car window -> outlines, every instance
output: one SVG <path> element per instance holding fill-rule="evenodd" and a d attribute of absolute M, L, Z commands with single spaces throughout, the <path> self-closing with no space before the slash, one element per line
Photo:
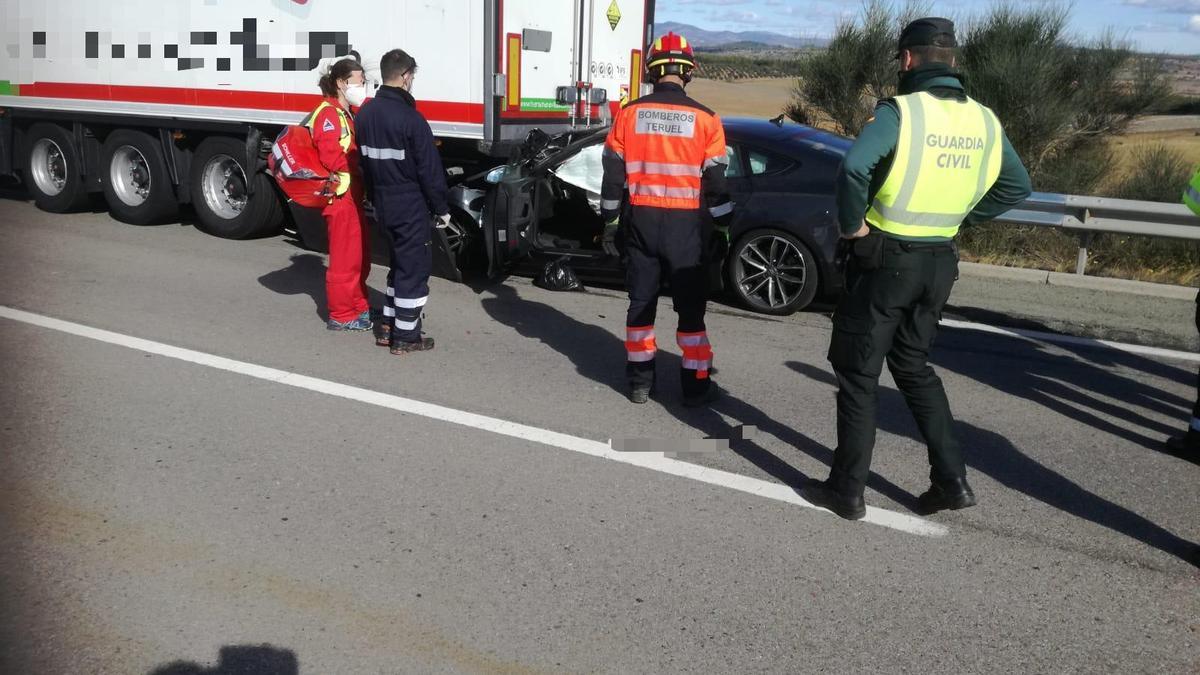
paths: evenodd
<path fill-rule="evenodd" d="M 748 149 L 746 153 L 751 175 L 767 175 L 780 173 L 786 171 L 794 165 L 794 161 L 786 157 L 756 149 Z"/>
<path fill-rule="evenodd" d="M 741 150 L 736 146 L 727 144 L 726 149 L 726 156 L 728 163 L 726 170 L 726 178 L 740 178 L 744 177 L 743 164 L 741 158 Z"/>
<path fill-rule="evenodd" d="M 552 170 L 555 175 L 567 183 L 580 188 L 590 193 L 600 194 L 603 175 L 603 167 L 602 156 L 604 147 L 603 142 L 584 148 Z"/>

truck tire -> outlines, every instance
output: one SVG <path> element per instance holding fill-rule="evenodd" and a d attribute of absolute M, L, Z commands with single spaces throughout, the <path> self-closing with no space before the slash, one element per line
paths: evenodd
<path fill-rule="evenodd" d="M 282 230 L 284 212 L 272 181 L 264 172 L 249 174 L 244 167 L 246 150 L 244 142 L 230 137 L 212 136 L 200 143 L 193 158 L 191 173 L 191 200 L 196 212 L 199 229 L 214 236 L 231 239 L 247 239 L 276 235 Z M 254 194 L 248 192 L 248 180 L 254 180 Z"/>
<path fill-rule="evenodd" d="M 114 218 L 130 224 L 143 225 L 166 222 L 178 216 L 179 205 L 160 142 L 154 137 L 142 131 L 128 130 L 116 130 L 109 135 L 102 146 L 100 176 L 105 199 Z"/>
<path fill-rule="evenodd" d="M 64 213 L 80 210 L 88 203 L 88 197 L 82 171 L 83 167 L 81 158 L 71 133 L 58 125 L 47 123 L 38 123 L 31 126 L 26 135 L 26 154 L 22 172 L 25 184 L 37 207 L 47 212 Z"/>

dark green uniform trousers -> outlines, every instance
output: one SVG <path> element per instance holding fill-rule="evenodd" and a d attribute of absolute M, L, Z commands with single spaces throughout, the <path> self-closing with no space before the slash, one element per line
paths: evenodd
<path fill-rule="evenodd" d="M 828 356 L 838 378 L 837 413 L 838 442 L 830 477 L 831 487 L 844 494 L 862 496 L 867 479 L 876 435 L 877 387 L 884 359 L 915 418 L 928 447 L 932 482 L 941 483 L 965 476 L 965 467 L 952 429 L 953 420 L 942 383 L 927 361 L 941 315 L 957 276 L 958 251 L 952 243 L 909 243 L 874 233 L 856 242 L 847 268 L 847 292 L 835 312 L 833 333 Z"/>

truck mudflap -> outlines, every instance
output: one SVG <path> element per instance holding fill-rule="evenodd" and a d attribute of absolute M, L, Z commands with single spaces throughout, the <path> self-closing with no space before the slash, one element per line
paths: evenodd
<path fill-rule="evenodd" d="M 0 108 L 0 176 L 14 175 L 15 165 L 15 138 L 13 130 L 12 119 L 7 109 Z"/>

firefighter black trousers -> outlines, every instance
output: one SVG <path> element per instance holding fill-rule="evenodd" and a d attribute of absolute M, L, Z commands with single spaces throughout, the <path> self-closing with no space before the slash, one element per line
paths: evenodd
<path fill-rule="evenodd" d="M 678 333 L 705 333 L 705 315 L 708 290 L 708 280 L 704 258 L 704 224 L 699 211 L 631 206 L 626 212 L 623 231 L 626 257 L 626 281 L 630 300 L 626 327 L 651 327 L 655 323 L 658 297 L 664 280 L 669 283 L 678 319 Z M 706 373 L 681 366 L 681 381 L 684 397 L 704 395 L 711 384 Z M 655 360 L 627 363 L 627 374 L 632 387 L 654 385 Z"/>
<path fill-rule="evenodd" d="M 908 243 L 875 233 L 856 245 L 848 267 L 847 292 L 836 309 L 828 357 L 839 381 L 837 400 L 837 445 L 830 477 L 833 488 L 844 494 L 862 495 L 867 480 L 876 436 L 877 387 L 885 360 L 928 446 L 932 482 L 941 483 L 965 476 L 965 467 L 952 429 L 953 420 L 943 385 L 927 361 L 942 312 L 957 276 L 957 250 L 952 243 Z"/>

